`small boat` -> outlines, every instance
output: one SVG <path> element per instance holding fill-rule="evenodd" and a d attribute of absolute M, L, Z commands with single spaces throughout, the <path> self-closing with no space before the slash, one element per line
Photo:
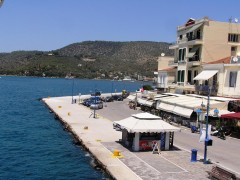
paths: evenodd
<path fill-rule="evenodd" d="M 122 80 L 125 81 L 131 81 L 132 79 L 128 76 L 127 76 Z"/>

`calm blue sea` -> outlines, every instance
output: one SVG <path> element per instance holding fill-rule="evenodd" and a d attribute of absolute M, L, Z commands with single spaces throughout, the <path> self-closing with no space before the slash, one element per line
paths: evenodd
<path fill-rule="evenodd" d="M 103 92 L 120 91 L 125 89 L 129 91 L 134 91 L 142 86 L 142 82 L 125 82 L 101 80 L 82 80 L 76 79 L 72 80 L 47 78 L 15 77 L 10 77 L 2 76 L 0 79 L 0 179 L 107 179 L 105 174 L 92 168 L 90 164 L 91 158 L 81 147 L 74 145 L 72 137 L 67 131 L 64 131 L 62 126 L 59 121 L 55 120 L 53 116 L 39 99 L 44 97 L 65 96 L 83 94 L 88 94 L 97 89 Z"/>

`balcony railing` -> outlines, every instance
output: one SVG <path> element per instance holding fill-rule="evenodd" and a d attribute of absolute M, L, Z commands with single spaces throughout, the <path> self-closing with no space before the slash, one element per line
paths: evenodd
<path fill-rule="evenodd" d="M 199 55 L 195 55 L 191 58 L 189 58 L 189 62 L 196 61 L 200 61 L 200 56 Z"/>
<path fill-rule="evenodd" d="M 197 85 L 195 86 L 195 90 L 198 94 L 207 95 L 208 95 L 208 89 L 211 88 L 210 95 L 216 95 L 218 91 L 218 86 L 216 85 L 208 86 L 210 85 Z"/>
<path fill-rule="evenodd" d="M 182 61 L 178 61 L 178 65 L 186 64 L 186 61 L 184 60 L 180 60 Z"/>
<path fill-rule="evenodd" d="M 192 35 L 187 37 L 188 41 L 196 40 L 196 39 L 200 40 L 201 38 L 201 36 L 199 35 Z"/>

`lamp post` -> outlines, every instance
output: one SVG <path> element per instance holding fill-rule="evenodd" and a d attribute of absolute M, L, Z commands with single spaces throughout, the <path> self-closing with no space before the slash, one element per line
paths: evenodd
<path fill-rule="evenodd" d="M 97 109 L 96 102 L 96 90 L 95 88 L 94 95 L 94 103 L 95 105 L 93 109 L 94 109 L 93 119 L 94 118 L 96 118 L 96 107 Z"/>
<path fill-rule="evenodd" d="M 113 88 L 113 82 L 112 80 L 111 87 L 111 96 L 112 98 Z"/>
<path fill-rule="evenodd" d="M 207 155 L 207 153 L 208 139 L 209 141 L 208 136 L 208 122 L 209 112 L 209 108 L 210 104 L 209 106 L 210 102 L 210 86 L 208 89 L 207 107 L 206 122 L 206 132 L 204 146 L 204 164 L 208 164 Z"/>
<path fill-rule="evenodd" d="M 73 96 L 74 84 L 74 79 L 73 77 L 72 86 L 72 105 L 74 102 Z"/>

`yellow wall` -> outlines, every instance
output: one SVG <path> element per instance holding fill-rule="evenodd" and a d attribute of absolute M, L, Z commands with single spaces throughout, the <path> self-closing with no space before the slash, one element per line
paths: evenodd
<path fill-rule="evenodd" d="M 240 43 L 229 43 L 228 40 L 228 34 L 231 33 L 236 34 L 240 34 L 240 25 L 235 23 L 218 22 L 214 21 L 210 21 L 204 25 L 203 30 L 203 36 L 202 57 L 202 62 L 208 62 L 222 59 L 231 56 L 231 46 L 235 46 L 240 45 Z"/>
<path fill-rule="evenodd" d="M 164 69 L 169 68 L 169 62 L 174 60 L 174 57 L 167 56 L 163 56 L 162 58 L 162 56 L 158 58 L 158 70 L 160 70 Z"/>

